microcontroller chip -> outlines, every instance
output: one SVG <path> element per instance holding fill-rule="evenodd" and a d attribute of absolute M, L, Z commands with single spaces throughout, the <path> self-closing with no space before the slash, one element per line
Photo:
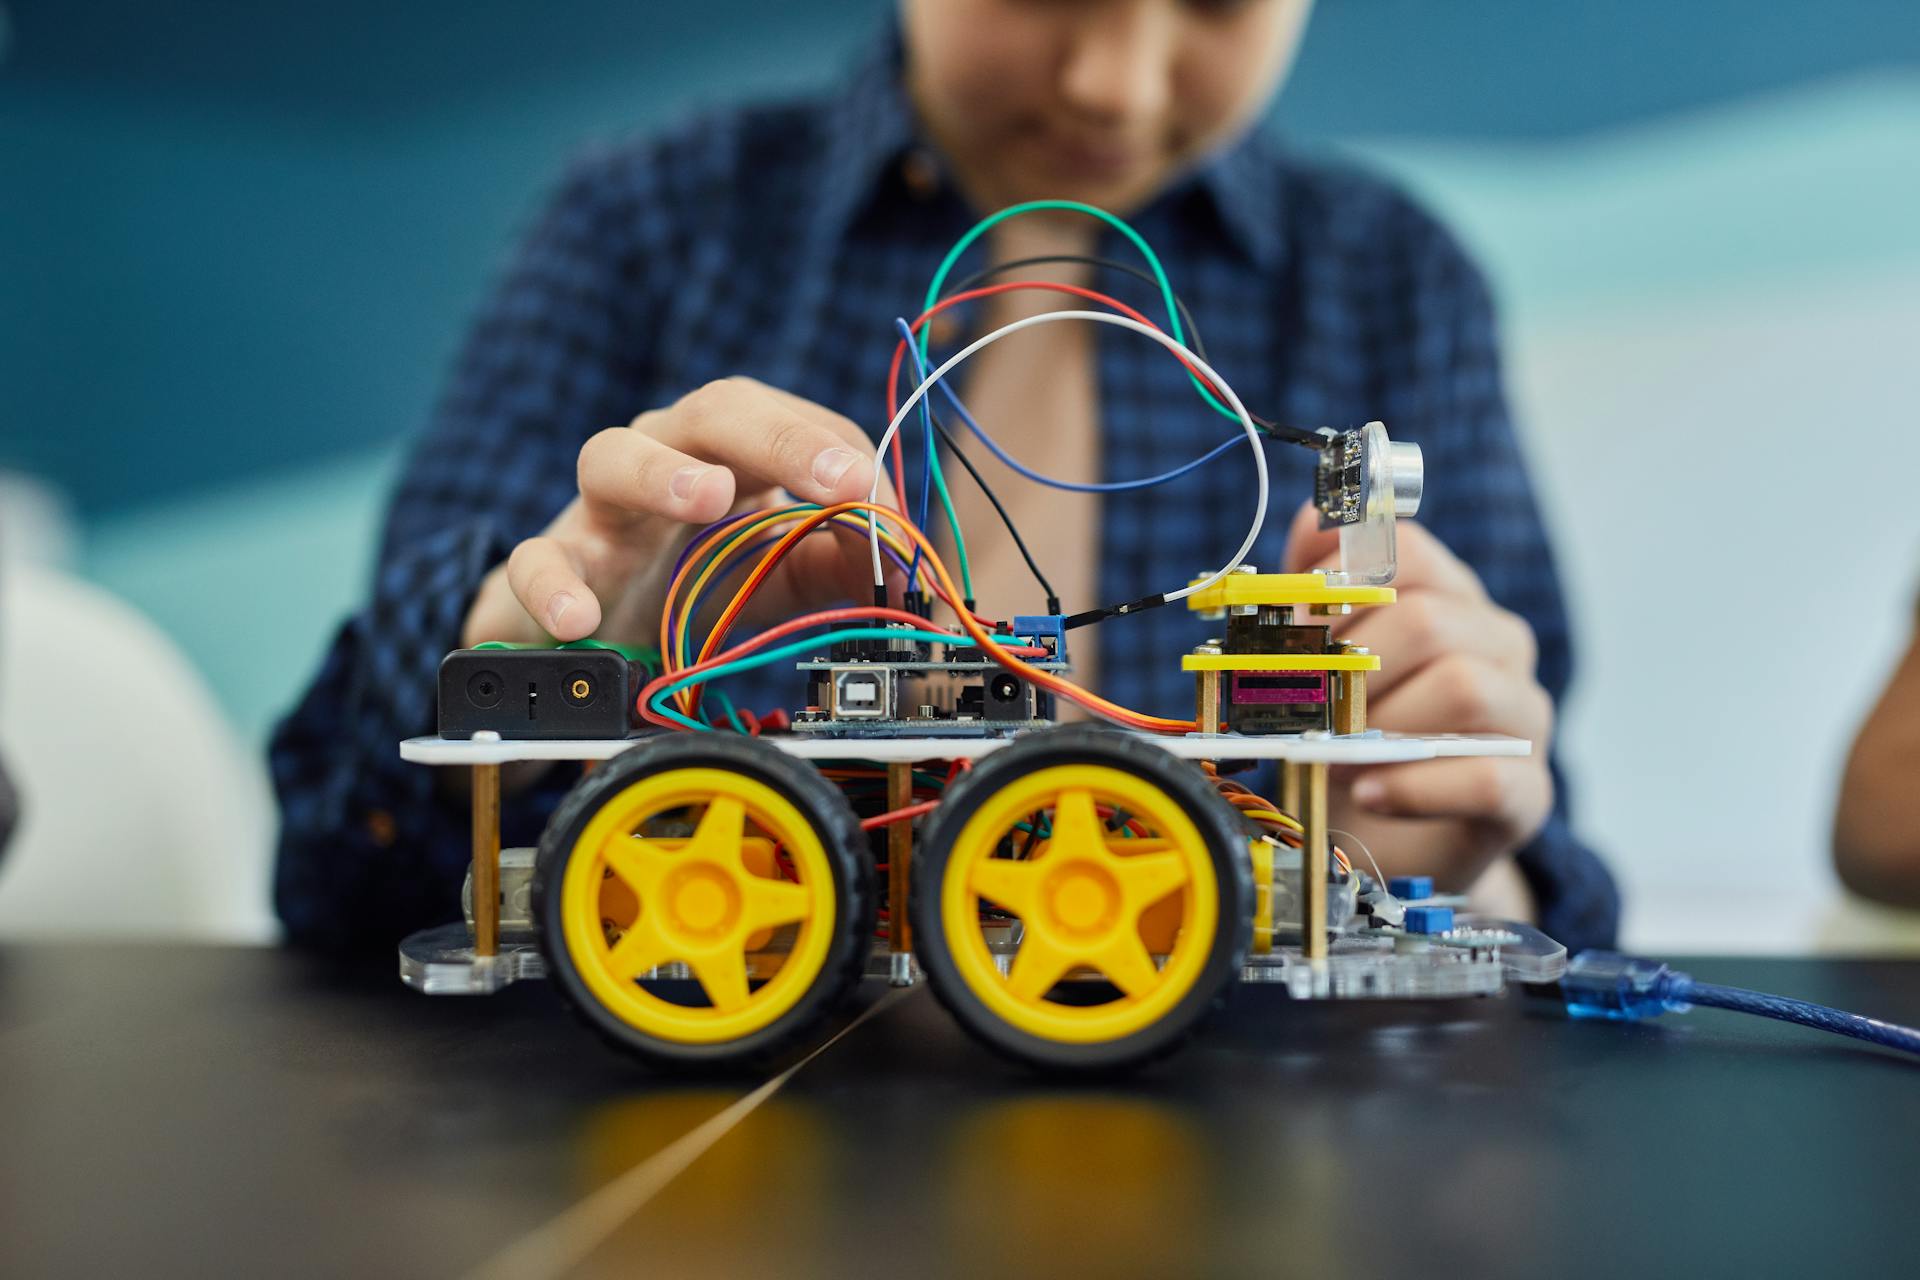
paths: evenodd
<path fill-rule="evenodd" d="M 1320 513 L 1322 527 L 1334 527 L 1360 522 L 1365 512 L 1365 485 L 1366 467 L 1364 431 L 1356 429 L 1338 434 L 1327 441 L 1319 451 L 1314 476 L 1314 502 Z"/>

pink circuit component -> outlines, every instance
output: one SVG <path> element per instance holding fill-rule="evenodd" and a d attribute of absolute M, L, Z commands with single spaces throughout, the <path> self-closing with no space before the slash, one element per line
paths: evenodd
<path fill-rule="evenodd" d="M 1233 672 L 1229 696 L 1231 702 L 1243 704 L 1303 703 L 1323 703 L 1327 701 L 1326 672 L 1259 672 Z"/>

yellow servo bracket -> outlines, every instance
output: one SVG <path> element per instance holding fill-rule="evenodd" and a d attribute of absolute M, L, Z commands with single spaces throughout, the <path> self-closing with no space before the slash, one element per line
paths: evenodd
<path fill-rule="evenodd" d="M 1395 588 L 1372 586 L 1328 586 L 1324 573 L 1264 574 L 1233 572 L 1211 586 L 1186 597 L 1189 610 L 1197 612 L 1217 612 L 1233 606 L 1336 606 L 1369 607 L 1390 604 L 1396 599 Z"/>
<path fill-rule="evenodd" d="M 1381 658 L 1375 654 L 1186 654 L 1181 659 L 1182 670 L 1191 671 L 1374 671 L 1381 669 Z"/>
<path fill-rule="evenodd" d="M 1251 950 L 1253 954 L 1270 955 L 1273 949 L 1274 927 L 1272 888 L 1275 845 L 1264 836 L 1250 837 L 1249 845 L 1255 891 L 1253 928 Z"/>

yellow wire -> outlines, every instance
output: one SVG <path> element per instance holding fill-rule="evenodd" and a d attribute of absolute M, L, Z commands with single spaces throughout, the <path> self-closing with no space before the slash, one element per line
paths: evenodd
<path fill-rule="evenodd" d="M 1014 664 L 1036 685 L 1065 696 L 1101 714 L 1152 732 L 1182 733 L 1194 731 L 1194 722 L 1149 715 L 1113 702 L 1064 677 L 1031 667 L 1003 650 L 973 618 L 961 614 L 961 626 L 983 650 L 998 661 Z M 939 594 L 953 602 L 964 598 L 930 539 L 900 513 L 890 508 L 867 502 L 846 502 L 824 510 L 826 520 L 846 513 L 863 512 L 883 533 L 890 522 L 923 553 L 925 564 L 940 586 Z M 763 560 L 778 556 L 800 533 L 796 530 L 784 534 L 780 542 L 763 553 Z M 822 516 L 822 508 L 796 513 L 799 520 Z M 715 643 L 711 632 L 706 645 Z M 673 653 L 667 654 L 667 661 L 673 663 Z"/>
<path fill-rule="evenodd" d="M 727 565 L 747 552 L 757 532 L 773 525 L 794 522 L 812 514 L 817 508 L 790 507 L 770 511 L 765 516 L 735 530 L 730 530 L 727 544 L 708 560 L 698 575 L 680 594 L 690 601 L 698 599 L 706 583 Z M 677 656 L 684 648 L 694 620 L 689 609 L 679 620 L 679 627 L 671 639 L 674 644 L 669 655 L 663 655 L 664 669 L 670 672 L 679 669 Z M 863 533 L 867 531 L 867 521 L 854 512 L 832 517 L 830 522 Z M 883 526 L 880 532 L 881 539 L 905 559 L 911 556 L 911 548 Z M 673 698 L 684 713 L 691 712 L 692 689 L 679 691 Z M 667 608 L 672 611 L 677 595 L 667 601 Z"/>

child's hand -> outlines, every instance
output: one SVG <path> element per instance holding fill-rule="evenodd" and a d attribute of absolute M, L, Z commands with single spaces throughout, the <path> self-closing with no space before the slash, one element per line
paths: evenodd
<path fill-rule="evenodd" d="M 1332 825 L 1354 831 L 1392 873 L 1432 873 L 1449 889 L 1465 890 L 1491 862 L 1512 854 L 1538 833 L 1552 810 L 1554 791 L 1547 760 L 1554 718 L 1553 701 L 1534 676 L 1538 649 L 1527 621 L 1493 602 L 1473 572 L 1422 526 L 1404 521 L 1397 524 L 1397 603 L 1332 619 L 1334 634 L 1379 654 L 1383 669 L 1368 676 L 1368 727 L 1407 733 L 1496 733 L 1529 739 L 1535 752 L 1527 758 L 1466 758 L 1338 770 L 1332 775 Z M 1295 517 L 1285 555 L 1289 571 L 1336 567 L 1337 533 L 1320 530 L 1310 504 Z"/>
<path fill-rule="evenodd" d="M 874 450 L 859 426 L 828 409 L 744 377 L 710 382 L 669 407 L 641 414 L 628 427 L 610 428 L 588 439 L 578 458 L 579 494 L 541 535 L 522 542 L 484 581 L 466 618 L 462 642 L 572 640 L 592 635 L 616 643 L 655 644 L 673 561 L 696 529 L 733 513 L 779 504 L 795 498 L 824 504 L 865 499 L 873 479 Z M 797 612 L 841 598 L 869 598 L 871 571 L 865 537 L 836 532 L 810 536 L 793 549 L 756 599 L 757 612 Z M 892 487 L 883 484 L 880 501 L 892 503 Z"/>

